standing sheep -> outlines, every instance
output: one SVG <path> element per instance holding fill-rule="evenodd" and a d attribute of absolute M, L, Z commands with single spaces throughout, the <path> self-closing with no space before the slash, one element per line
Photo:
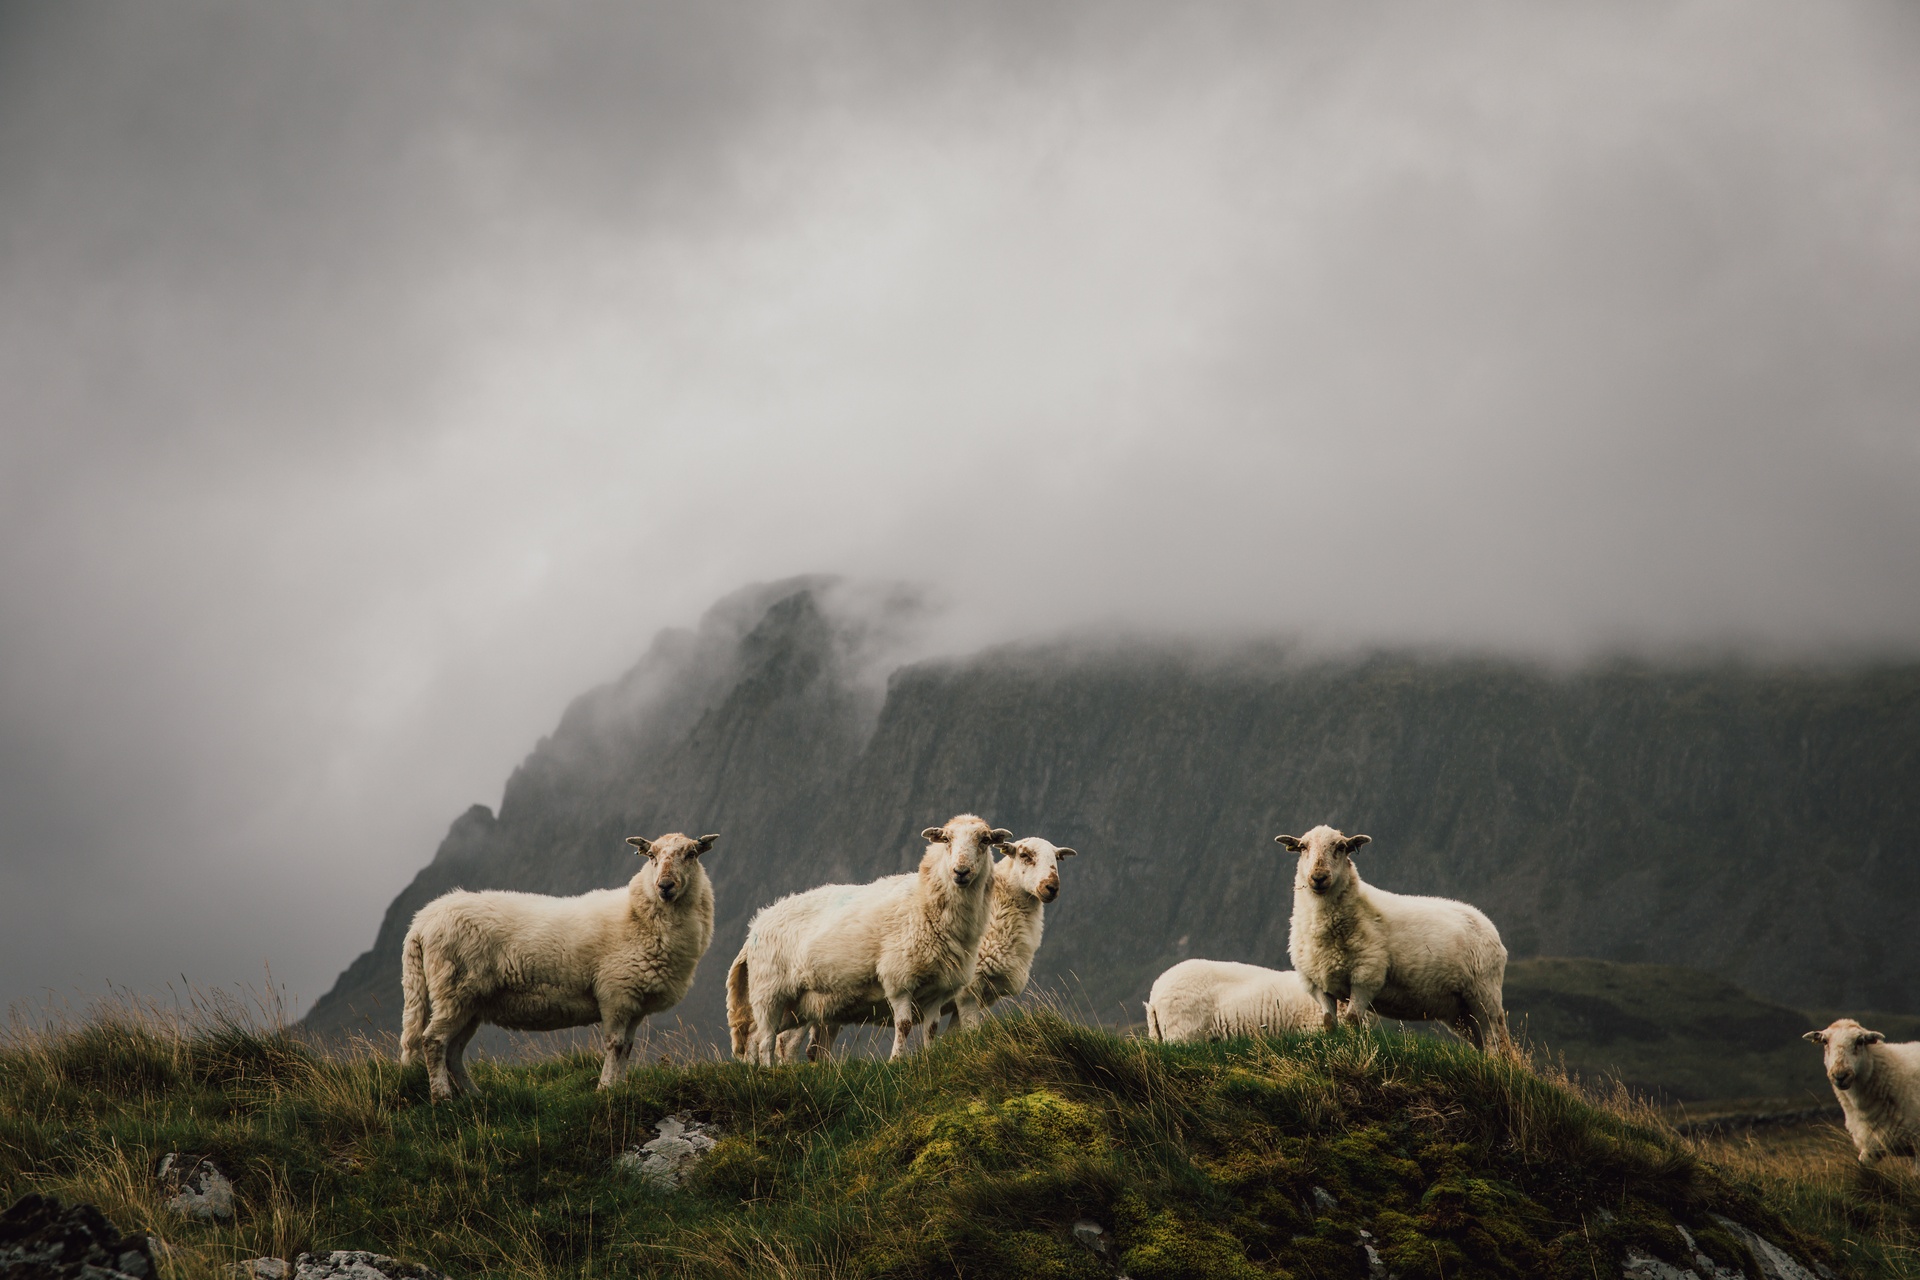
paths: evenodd
<path fill-rule="evenodd" d="M 714 907 L 710 883 L 698 859 L 719 836 L 688 837 L 675 832 L 653 841 L 631 836 L 628 841 L 647 862 L 627 885 L 565 898 L 510 891 L 449 891 L 417 912 L 403 944 L 403 1064 L 424 1060 L 435 1102 L 473 1090 L 462 1061 L 464 1048 L 483 1022 L 520 1030 L 551 1030 L 600 1023 L 606 1046 L 599 1086 L 609 1088 L 623 1075 L 638 1023 L 682 1000 L 712 937 Z"/>
<path fill-rule="evenodd" d="M 978 955 L 974 980 L 940 1011 L 954 1015 L 949 1027 L 977 1025 L 987 1010 L 1000 1000 L 1019 995 L 1027 986 L 1033 961 L 1043 937 L 1045 905 L 1057 899 L 1060 890 L 1059 859 L 1078 855 L 1074 848 L 1058 847 L 1039 837 L 1026 837 L 1006 847 L 1008 856 L 996 864 L 990 919 Z"/>
<path fill-rule="evenodd" d="M 1323 1023 L 1320 1001 L 1299 974 L 1242 963 L 1195 958 L 1173 965 L 1155 981 L 1145 1006 L 1149 1039 L 1166 1042 L 1210 1041 L 1319 1029 Z"/>
<path fill-rule="evenodd" d="M 1057 859 L 1077 855 L 1076 849 L 1058 847 L 1039 837 L 1027 837 L 1005 847 L 1008 855 L 995 863 L 989 921 L 978 952 L 973 981 L 940 1010 L 940 1016 L 953 1015 L 947 1029 L 977 1025 L 987 1009 L 1000 1000 L 1018 995 L 1025 989 L 1044 928 L 1044 906 L 1058 897 L 1060 882 Z M 828 1050 L 843 1024 L 830 1022 L 813 1040 L 808 1055 L 814 1057 Z M 847 1020 L 886 1025 L 890 1015 L 886 1005 L 871 1006 L 864 1017 Z M 782 1033 L 782 1055 L 791 1058 L 800 1030 Z M 937 1019 L 929 1020 L 929 1034 L 935 1034 Z"/>
<path fill-rule="evenodd" d="M 1887 1043 L 1882 1033 L 1866 1029 L 1853 1019 L 1841 1018 L 1823 1030 L 1808 1032 L 1804 1038 L 1823 1046 L 1826 1072 L 1843 1110 L 1846 1127 L 1855 1144 L 1859 1162 L 1866 1166 L 1892 1155 L 1920 1161 L 1920 1042 Z"/>
<path fill-rule="evenodd" d="M 993 848 L 1013 839 L 1009 830 L 993 829 L 975 815 L 965 814 L 921 833 L 929 843 L 917 872 L 886 877 L 865 885 L 829 885 L 788 896 L 758 912 L 728 976 L 728 1017 L 735 1056 L 771 1064 L 777 1055 L 788 1056 L 796 1036 L 781 1044 L 780 1032 L 803 1021 L 812 1027 L 817 1045 L 830 1044 L 828 1028 L 866 1019 L 876 1005 L 884 1005 L 895 1031 L 892 1059 L 903 1057 L 913 1026 L 931 1017 L 973 979 L 976 956 L 987 925 L 994 872 Z"/>
<path fill-rule="evenodd" d="M 1474 906 L 1453 900 L 1396 894 L 1365 884 L 1351 861 L 1351 852 L 1371 841 L 1365 834 L 1349 837 L 1323 824 L 1298 837 L 1280 835 L 1275 840 L 1300 856 L 1296 870 L 1289 950 L 1295 968 L 1321 1004 L 1323 1027 L 1333 1028 L 1339 999 L 1349 1000 L 1345 1020 L 1360 1025 L 1370 1010 L 1395 1019 L 1444 1021 L 1482 1050 L 1509 1050 L 1502 990 L 1507 953 L 1492 922 Z"/>

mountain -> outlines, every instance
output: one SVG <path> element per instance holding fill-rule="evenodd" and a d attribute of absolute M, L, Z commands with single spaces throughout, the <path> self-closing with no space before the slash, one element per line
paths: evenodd
<path fill-rule="evenodd" d="M 677 830 L 723 834 L 706 861 L 718 901 L 717 935 L 679 1016 L 696 1034 L 723 1040 L 723 975 L 756 908 L 796 888 L 908 870 L 920 857 L 919 830 L 965 810 L 1075 848 L 1034 975 L 1104 1021 L 1132 1021 L 1155 974 L 1190 954 L 1285 966 L 1292 864 L 1272 839 L 1323 822 L 1375 837 L 1358 862 L 1368 881 L 1401 892 L 1445 894 L 1475 902 L 1494 919 L 1514 956 L 1575 956 L 1702 968 L 1784 1007 L 1920 1009 L 1920 664 L 1833 668 L 1614 661 L 1567 673 L 1496 658 L 1389 653 L 1325 659 L 1281 644 L 1210 647 L 1141 642 L 1019 644 L 952 659 L 902 663 L 919 611 L 911 594 L 802 578 L 748 589 L 720 602 L 693 632 L 667 631 L 624 678 L 580 697 L 507 782 L 498 815 L 478 804 L 455 820 L 435 856 L 388 908 L 372 948 L 353 962 L 305 1020 L 314 1032 L 398 1028 L 400 943 L 414 910 L 449 887 L 503 887 L 562 894 L 623 882 L 635 868 L 623 837 Z"/>

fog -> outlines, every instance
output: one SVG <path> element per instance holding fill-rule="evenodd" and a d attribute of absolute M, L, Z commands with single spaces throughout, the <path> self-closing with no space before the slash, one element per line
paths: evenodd
<path fill-rule="evenodd" d="M 467 803 L 487 802 L 568 701 L 741 583 L 815 571 L 922 584 L 944 607 L 933 643 L 950 648 L 1063 632 L 1284 633 L 1331 645 L 1461 645 L 1550 658 L 1731 649 L 1790 659 L 1914 654 L 1920 640 L 1920 12 L 1907 5 L 1024 6 L 222 5 L 50 4 L 0 7 L 0 967 L 0 1000 L 176 983 L 282 982 L 302 1009 L 372 937 L 380 910 Z"/>

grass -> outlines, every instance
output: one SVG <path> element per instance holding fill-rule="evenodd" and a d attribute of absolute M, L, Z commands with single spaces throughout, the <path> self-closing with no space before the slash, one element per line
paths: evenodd
<path fill-rule="evenodd" d="M 1830 1138 L 1684 1140 L 1623 1090 L 1596 1102 L 1567 1080 L 1428 1037 L 1353 1032 L 1204 1046 L 1160 1046 L 1079 1024 L 1043 1007 L 1013 1012 L 898 1064 L 858 1060 L 768 1069 L 681 1057 L 637 1068 L 619 1089 L 596 1092 L 597 1059 L 583 1051 L 531 1063 L 475 1063 L 478 1097 L 433 1107 L 419 1068 L 402 1070 L 378 1044 L 330 1056 L 228 1005 L 200 1006 L 181 1019 L 127 1006 L 69 1026 L 16 1027 L 0 1048 L 0 1191 L 8 1201 L 31 1190 L 99 1204 L 121 1229 L 150 1229 L 173 1247 L 163 1270 L 178 1280 L 215 1276 L 236 1259 L 328 1248 L 368 1248 L 465 1276 L 1112 1277 L 1113 1265 L 1072 1240 L 1073 1221 L 1093 1217 L 1118 1240 L 1117 1267 L 1134 1278 L 1365 1276 L 1356 1232 L 1370 1230 L 1389 1266 L 1405 1278 L 1613 1276 L 1627 1247 L 1679 1258 L 1678 1221 L 1720 1259 L 1753 1270 L 1741 1247 L 1706 1215 L 1719 1212 L 1848 1275 L 1919 1277 L 1920 1194 L 1912 1177 L 1860 1173 Z M 613 1159 L 681 1110 L 715 1122 L 727 1135 L 681 1191 L 658 1191 L 615 1169 Z M 171 1150 L 210 1155 L 235 1180 L 239 1211 L 229 1225 L 182 1223 L 165 1210 L 151 1170 Z M 1316 1211 L 1316 1187 L 1337 1203 Z"/>

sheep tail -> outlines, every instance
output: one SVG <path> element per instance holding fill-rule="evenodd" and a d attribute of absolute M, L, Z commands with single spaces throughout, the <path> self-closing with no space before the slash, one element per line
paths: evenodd
<path fill-rule="evenodd" d="M 409 930 L 403 944 L 402 967 L 403 1015 L 400 1055 L 402 1065 L 424 1060 L 425 1031 L 429 1016 L 427 987 L 424 970 L 424 948 L 421 930 L 416 927 Z"/>
<path fill-rule="evenodd" d="M 1144 1006 L 1146 1014 L 1147 1028 L 1149 1039 L 1158 1042 L 1164 1041 L 1164 1036 L 1161 1029 L 1156 1009 L 1151 1002 L 1146 1002 Z"/>
<path fill-rule="evenodd" d="M 754 1029 L 754 1015 L 748 998 L 749 975 L 746 951 L 744 947 L 730 968 L 727 981 L 727 1014 L 733 1052 L 736 1058 L 747 1058 Z"/>

